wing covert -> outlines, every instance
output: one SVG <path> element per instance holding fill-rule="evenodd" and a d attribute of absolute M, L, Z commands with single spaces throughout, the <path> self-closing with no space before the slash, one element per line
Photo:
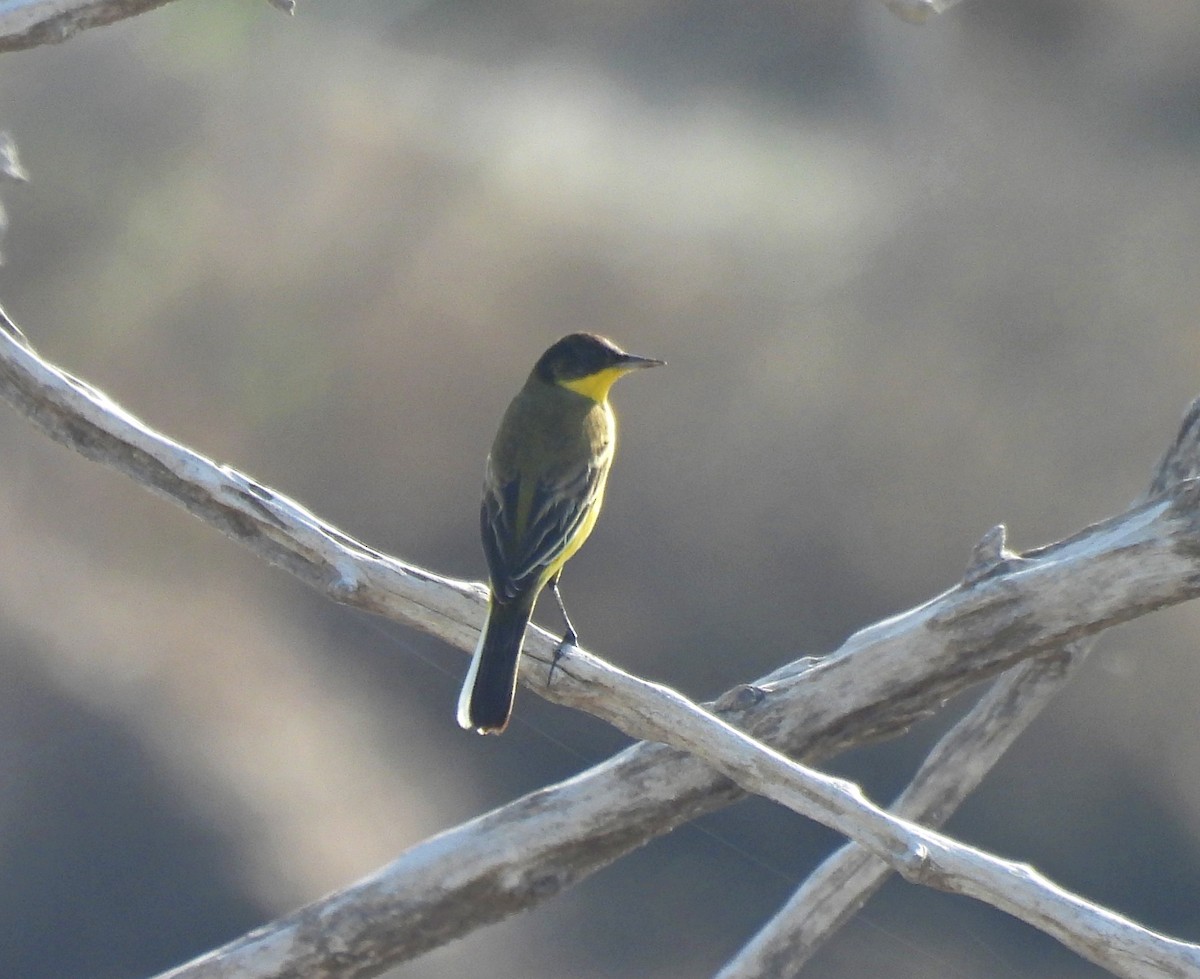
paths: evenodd
<path fill-rule="evenodd" d="M 559 557 L 596 504 L 605 466 L 581 464 L 546 479 L 540 479 L 527 492 L 519 475 L 501 485 L 489 464 L 481 508 L 481 534 L 494 592 L 500 600 L 509 600 L 538 585 L 543 571 Z"/>

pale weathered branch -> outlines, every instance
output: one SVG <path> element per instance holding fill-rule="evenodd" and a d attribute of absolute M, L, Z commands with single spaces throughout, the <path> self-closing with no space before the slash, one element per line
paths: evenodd
<path fill-rule="evenodd" d="M 942 826 L 1004 753 L 1085 661 L 1090 641 L 1025 662 L 1002 675 L 967 714 L 937 744 L 903 793 L 892 804 L 890 812 L 933 829 Z M 718 974 L 716 979 L 756 979 L 795 976 L 803 964 L 859 910 L 892 873 L 892 867 L 853 841 L 840 848 L 809 875 L 790 900 Z"/>
<path fill-rule="evenodd" d="M 64 41 L 87 28 L 106 25 L 165 5 L 171 0 L 0 0 L 0 52 L 22 49 Z M 906 22 L 919 24 L 957 4 L 961 0 L 883 0 L 886 7 Z M 295 0 L 267 0 L 271 5 L 288 13 L 294 13 Z"/>
<path fill-rule="evenodd" d="M 45 44 L 62 42 L 84 29 L 106 25 L 165 5 L 170 0 L 0 0 L 0 52 L 24 49 Z M 294 6 L 294 0 L 269 0 L 273 5 L 290 13 Z"/>
<path fill-rule="evenodd" d="M 936 745 L 903 793 L 892 803 L 892 813 L 933 828 L 939 828 L 977 786 L 1015 740 L 1074 675 L 1090 653 L 1095 640 L 1084 640 L 1039 656 L 1008 671 Z M 716 979 L 755 979 L 794 976 L 804 963 L 858 911 L 892 873 L 888 865 L 852 841 L 827 858 L 804 882 L 789 901 L 720 972 Z M 1143 502 L 1200 473 L 1200 400 L 1186 414 L 1176 439 L 1158 464 Z M 1016 556 L 1006 550 L 1004 528 L 998 527 L 986 534 L 975 550 L 964 580 L 977 581 Z"/>
<path fill-rule="evenodd" d="M 724 715 L 759 736 L 811 756 L 896 731 L 958 689 L 1017 661 L 1161 606 L 1193 597 L 1200 585 L 1195 482 L 1189 482 L 1162 497 L 1022 559 L 1006 559 L 993 574 L 951 590 L 919 608 L 858 633 L 836 654 L 802 674 L 780 674 L 759 686 L 738 688 L 720 703 Z M 688 753 L 642 744 L 563 786 L 553 787 L 421 845 L 374 877 L 245 938 L 179 976 L 366 976 L 479 925 L 536 902 L 648 839 L 742 794 Z M 468 648 L 480 616 L 478 589 L 392 561 L 321 523 L 305 509 L 151 431 L 99 393 L 41 360 L 15 334 L 0 334 L 0 393 L 54 438 L 129 474 L 339 600 L 380 611 Z M 566 659 L 548 697 L 587 708 L 635 734 L 672 739 L 691 729 L 687 750 L 712 751 L 711 761 L 790 804 L 812 805 L 812 798 L 777 777 L 817 779 L 731 731 L 669 690 L 639 681 L 578 650 Z M 897 850 L 894 822 L 844 796 L 839 821 L 858 811 L 872 813 L 862 833 L 902 863 L 913 839 L 925 846 L 947 885 L 1009 905 L 1005 887 L 964 877 L 989 867 L 940 837 L 911 837 Z M 1114 916 L 1099 915 L 1074 940 L 1057 918 L 1042 924 L 1068 941 L 1090 942 L 1099 933 L 1118 959 L 1150 935 Z M 554 640 L 539 630 L 531 635 L 522 678 L 543 687 Z M 1157 938 L 1154 955 L 1185 955 L 1190 947 Z M 741 751 L 750 751 L 755 765 L 744 771 Z M 422 873 L 438 885 L 423 893 Z M 519 841 L 511 832 L 518 823 L 527 831 Z"/>
<path fill-rule="evenodd" d="M 1062 889 L 1028 865 L 1001 859 L 896 817 L 869 802 L 856 785 L 805 768 L 703 710 L 669 688 L 647 683 L 636 707 L 639 721 L 628 733 L 674 745 L 705 759 L 748 791 L 767 797 L 838 831 L 867 848 L 910 881 L 979 899 L 1050 934 L 1085 958 L 1127 979 L 1178 979 L 1200 975 L 1200 946 L 1161 936 Z"/>
<path fill-rule="evenodd" d="M 666 687 L 640 682 L 637 712 L 648 734 L 702 756 L 747 790 L 761 794 L 853 837 L 912 881 L 981 899 L 1047 932 L 1092 961 L 1130 979 L 1184 979 L 1200 972 L 1200 947 L 1157 935 L 1118 915 L 1062 890 L 1029 866 L 996 857 L 898 819 L 868 802 L 854 784 L 808 770 L 733 728 Z M 349 912 L 362 914 L 362 906 L 346 909 L 330 901 L 323 914 L 306 921 L 296 915 L 165 975 L 162 979 L 250 979 L 254 977 L 373 976 L 391 964 L 387 958 L 347 959 L 342 933 L 331 927 Z M 407 868 L 411 891 L 382 893 L 386 883 L 377 877 L 366 883 L 375 890 L 374 901 L 403 907 L 406 897 L 437 895 L 441 901 L 464 882 L 457 876 L 441 876 L 437 851 L 470 861 L 478 855 L 479 840 L 469 824 L 425 844 L 426 853 Z M 333 931 L 339 952 L 302 967 L 293 963 L 292 954 L 297 945 L 327 952 Z M 523 869 L 519 859 L 509 870 L 519 873 Z M 545 885 L 557 890 L 557 881 L 544 881 Z"/>

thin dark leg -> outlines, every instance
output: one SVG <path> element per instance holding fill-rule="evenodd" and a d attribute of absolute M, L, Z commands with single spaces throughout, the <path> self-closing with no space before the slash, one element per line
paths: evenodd
<path fill-rule="evenodd" d="M 564 646 L 578 646 L 578 637 L 566 611 L 558 586 L 559 574 L 556 574 L 548 583 L 565 625 L 566 629 L 559 645 L 556 649 L 547 678 L 547 686 L 549 686 L 555 669 L 563 653 Z"/>
<path fill-rule="evenodd" d="M 557 574 L 548 582 L 564 622 L 566 629 L 562 638 L 561 645 L 578 645 L 578 639 L 577 634 L 569 618 L 558 587 L 559 574 Z"/>

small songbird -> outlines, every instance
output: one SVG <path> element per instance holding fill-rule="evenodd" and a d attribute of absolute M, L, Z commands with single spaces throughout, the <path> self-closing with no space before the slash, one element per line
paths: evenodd
<path fill-rule="evenodd" d="M 561 570 L 590 534 L 600 511 L 616 442 L 615 416 L 607 398 L 616 379 L 635 369 L 661 365 L 663 361 L 627 354 L 606 338 L 579 332 L 560 339 L 543 353 L 503 418 L 487 460 L 480 517 L 482 540 L 490 577 L 488 616 L 458 701 L 457 720 L 461 727 L 483 733 L 501 734 L 510 718 L 524 633 L 541 590 L 549 584 L 566 626 L 562 645 L 578 645 L 557 586 Z"/>

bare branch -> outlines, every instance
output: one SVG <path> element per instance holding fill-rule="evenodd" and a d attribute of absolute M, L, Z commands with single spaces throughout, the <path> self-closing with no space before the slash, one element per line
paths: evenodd
<path fill-rule="evenodd" d="M 333 600 L 388 616 L 465 649 L 472 647 L 482 618 L 483 594 L 481 585 L 449 579 L 391 559 L 319 520 L 302 505 L 259 484 L 232 468 L 221 466 L 153 430 L 95 388 L 41 359 L 12 320 L 0 309 L 0 394 L 50 437 L 129 476 L 153 492 L 180 505 L 273 564 L 280 566 Z"/>
<path fill-rule="evenodd" d="M 84 29 L 106 25 L 165 5 L 170 0 L 0 0 L 0 52 L 24 49 L 46 44 L 63 42 Z M 294 5 L 294 0 L 269 0 L 273 5 L 290 13 Z"/>
<path fill-rule="evenodd" d="M 1088 639 L 1037 657 L 1004 674 L 970 711 L 937 744 L 891 809 L 894 814 L 935 829 L 943 825 L 1032 721 L 1077 672 L 1095 643 Z M 792 975 L 865 904 L 891 873 L 889 866 L 856 843 L 848 843 L 823 862 L 784 906 L 721 971 L 716 979 L 752 979 Z M 1160 461 L 1142 501 L 1150 500 L 1200 472 L 1200 399 L 1187 412 L 1175 440 Z M 980 580 L 1017 556 L 1006 550 L 1003 526 L 990 530 L 975 548 L 964 580 L 969 583 Z"/>
<path fill-rule="evenodd" d="M 975 788 L 1013 742 L 1077 671 L 1089 652 L 1087 642 L 1077 648 L 1051 653 L 1020 665 L 1000 677 L 970 712 L 942 738 L 889 811 L 900 817 L 933 828 L 940 827 Z M 890 866 L 857 843 L 848 843 L 825 860 L 804 882 L 787 903 L 718 974 L 716 979 L 753 979 L 791 976 L 866 903 L 892 872 Z"/>
<path fill-rule="evenodd" d="M 746 789 L 765 796 L 854 837 L 912 881 L 981 899 L 1046 931 L 1092 961 L 1130 979 L 1161 979 L 1193 976 L 1200 967 L 1200 947 L 1168 939 L 1062 890 L 1029 866 L 999 859 L 891 816 L 867 801 L 854 784 L 805 769 L 733 728 L 665 687 L 640 682 L 639 713 L 663 739 L 705 758 Z M 476 828 L 493 815 L 437 837 L 356 888 L 359 897 L 370 896 L 365 905 L 346 892 L 165 975 L 160 979 L 216 979 L 317 976 L 345 979 L 375 975 L 394 962 L 383 943 L 352 959 L 345 953 L 348 930 L 341 928 L 353 919 L 354 931 L 369 928 L 363 913 L 385 914 L 379 925 L 388 922 L 387 910 L 412 914 L 411 902 L 431 898 L 443 903 L 467 883 L 462 876 L 464 869 L 493 858 Z M 521 840 L 506 840 L 509 874 L 529 872 L 519 854 Z M 540 816 L 559 814 L 539 804 L 536 794 L 526 808 L 535 819 L 520 819 L 522 833 Z M 560 890 L 563 881 L 543 878 L 539 883 L 551 891 Z M 294 956 L 298 946 L 309 950 L 313 959 L 301 963 Z M 504 901 L 504 892 L 489 889 L 486 898 Z M 342 954 L 329 956 L 331 934 Z M 451 923 L 443 908 L 438 920 Z"/>
<path fill-rule="evenodd" d="M 980 899 L 1050 934 L 1082 956 L 1120 976 L 1137 979 L 1196 976 L 1200 971 L 1200 947 L 1158 935 L 1115 913 L 1063 890 L 1030 866 L 998 858 L 896 817 L 867 801 L 858 786 L 805 768 L 711 715 L 668 688 L 647 683 L 638 708 L 646 727 L 628 731 L 682 748 L 703 758 L 746 790 L 771 799 L 840 832 L 864 846 L 912 882 Z M 1004 703 L 992 705 L 1002 714 Z"/>
<path fill-rule="evenodd" d="M 853 636 L 839 652 L 802 673 L 791 667 L 754 686 L 738 687 L 718 703 L 720 714 L 754 734 L 810 757 L 897 731 L 962 687 L 1019 661 L 1156 608 L 1194 596 L 1200 588 L 1200 535 L 1195 516 L 1200 487 L 1190 480 L 1163 496 L 1023 558 L 1003 556 L 994 572 Z M 544 898 L 654 836 L 742 794 L 727 779 L 687 753 L 652 744 L 636 746 L 588 773 L 422 844 L 371 878 L 174 973 L 178 976 L 365 976 Z M 301 506 L 155 433 L 94 389 L 41 360 L 13 330 L 0 331 L 0 394 L 53 437 L 134 477 L 339 601 L 382 612 L 469 649 L 481 615 L 479 588 L 390 560 L 323 523 Z M 720 770 L 788 805 L 839 823 L 919 879 L 991 900 L 1014 912 L 1035 891 L 1031 914 L 1052 934 L 1089 950 L 1102 937 L 1108 958 L 1122 967 L 1136 954 L 1167 963 L 1194 952 L 1048 887 L 1023 867 L 989 859 L 861 804 L 845 785 L 799 769 L 663 687 L 642 682 L 580 651 L 570 653 L 548 698 L 589 709 L 634 735 L 672 740 L 688 751 L 703 751 Z M 539 630 L 531 634 L 522 678 L 542 689 L 556 640 Z"/>

